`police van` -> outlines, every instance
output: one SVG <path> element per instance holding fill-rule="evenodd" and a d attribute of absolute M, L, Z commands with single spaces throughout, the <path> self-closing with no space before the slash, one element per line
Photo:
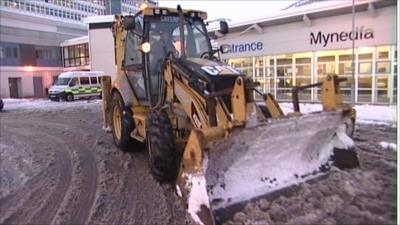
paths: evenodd
<path fill-rule="evenodd" d="M 60 74 L 54 84 L 49 90 L 49 99 L 56 101 L 62 100 L 71 101 L 81 98 L 94 97 L 101 97 L 101 78 L 104 74 L 100 71 L 71 71 L 69 72 L 65 72 Z"/>

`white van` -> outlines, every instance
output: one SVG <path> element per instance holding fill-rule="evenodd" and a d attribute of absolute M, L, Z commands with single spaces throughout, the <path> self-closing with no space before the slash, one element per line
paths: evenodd
<path fill-rule="evenodd" d="M 65 72 L 60 74 L 54 84 L 49 90 L 49 99 L 58 101 L 61 100 L 72 101 L 80 98 L 89 97 L 101 97 L 101 77 L 105 74 L 100 71 L 71 71 L 69 72 Z"/>

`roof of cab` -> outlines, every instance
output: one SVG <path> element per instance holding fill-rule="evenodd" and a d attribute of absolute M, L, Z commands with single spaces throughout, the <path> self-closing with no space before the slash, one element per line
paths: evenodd
<path fill-rule="evenodd" d="M 168 13 L 178 13 L 178 12 L 177 8 L 174 8 L 160 7 L 149 6 L 141 10 L 143 15 L 155 15 L 155 10 L 159 10 L 162 12 L 163 10 L 167 10 Z M 207 18 L 207 13 L 203 11 L 198 10 L 186 9 L 182 9 L 183 14 L 198 13 L 198 16 L 204 20 L 208 19 Z"/>
<path fill-rule="evenodd" d="M 87 24 L 106 23 L 111 23 L 115 21 L 115 19 L 116 15 L 104 15 L 100 16 L 91 16 L 84 18 L 83 22 Z M 178 10 L 175 8 L 159 7 L 149 6 L 147 7 L 141 11 L 143 15 L 154 15 L 154 9 L 166 10 L 170 13 L 178 13 Z M 182 9 L 183 13 L 186 14 L 193 12 L 195 13 L 199 13 L 200 18 L 204 20 L 208 19 L 207 18 L 207 13 L 203 11 L 198 10 L 186 9 Z M 126 16 L 131 15 L 129 14 L 123 14 L 121 15 Z"/>

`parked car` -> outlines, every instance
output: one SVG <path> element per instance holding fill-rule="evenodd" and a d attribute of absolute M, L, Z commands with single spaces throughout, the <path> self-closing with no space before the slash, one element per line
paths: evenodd
<path fill-rule="evenodd" d="M 0 97 L 0 111 L 2 111 L 4 106 L 4 103 L 2 99 Z"/>

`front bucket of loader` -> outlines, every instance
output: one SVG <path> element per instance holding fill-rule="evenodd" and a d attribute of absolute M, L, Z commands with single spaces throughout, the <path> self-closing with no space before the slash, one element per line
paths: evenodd
<path fill-rule="evenodd" d="M 320 112 L 301 116 L 279 119 L 265 123 L 257 124 L 236 130 L 226 140 L 208 144 L 208 166 L 206 172 L 207 189 L 212 210 L 216 210 L 274 192 L 287 187 L 300 183 L 324 173 L 329 167 L 331 158 L 334 152 L 334 148 L 350 149 L 354 142 L 345 133 L 345 118 L 342 112 Z"/>

